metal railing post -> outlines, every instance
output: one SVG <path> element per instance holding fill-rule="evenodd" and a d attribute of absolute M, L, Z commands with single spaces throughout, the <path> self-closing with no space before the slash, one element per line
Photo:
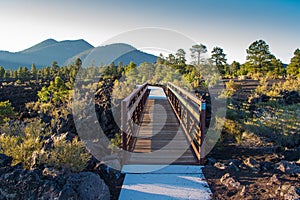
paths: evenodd
<path fill-rule="evenodd" d="M 127 150 L 127 137 L 126 133 L 127 129 L 127 108 L 126 101 L 122 101 L 121 104 L 121 124 L 122 140 L 122 146 L 123 150 Z"/>
<path fill-rule="evenodd" d="M 205 155 L 204 154 L 203 150 L 204 152 L 203 143 L 205 138 L 206 124 L 206 103 L 203 99 L 201 102 L 200 109 L 199 107 L 200 111 L 200 139 L 200 141 L 201 139 L 199 148 L 200 156 L 200 160 L 199 159 L 200 164 L 204 164 L 204 157 L 201 156 L 201 155 Z"/>

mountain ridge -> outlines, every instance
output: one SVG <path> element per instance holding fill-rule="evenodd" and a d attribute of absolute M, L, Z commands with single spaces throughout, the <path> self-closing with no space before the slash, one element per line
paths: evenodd
<path fill-rule="evenodd" d="M 122 43 L 118 43 L 110 44 L 103 46 L 95 47 L 93 46 L 83 39 L 73 40 L 68 40 L 58 41 L 54 39 L 50 38 L 43 41 L 37 44 L 25 49 L 18 52 L 0 51 L 0 66 L 2 66 L 6 69 L 16 69 L 21 66 L 22 67 L 26 66 L 28 68 L 34 63 L 36 67 L 40 68 L 43 67 L 50 66 L 53 61 L 55 61 L 60 65 L 67 65 L 72 63 L 77 58 L 84 60 L 86 60 L 85 64 L 91 64 L 93 58 L 95 63 L 99 64 L 102 63 L 108 64 L 109 61 L 118 62 L 122 62 L 123 64 L 127 64 L 131 61 L 135 62 L 138 65 L 143 62 L 150 62 L 154 63 L 157 57 L 153 55 L 143 52 L 128 44 Z M 89 58 L 89 60 L 85 59 Z"/>
<path fill-rule="evenodd" d="M 45 40 L 33 46 L 18 52 L 15 53 L 27 53 L 32 51 L 36 51 L 38 49 L 44 48 L 44 47 L 58 43 L 59 42 L 55 40 L 51 38 L 46 40 Z"/>

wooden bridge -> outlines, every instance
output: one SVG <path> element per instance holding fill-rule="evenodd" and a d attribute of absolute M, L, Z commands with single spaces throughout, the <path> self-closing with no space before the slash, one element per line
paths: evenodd
<path fill-rule="evenodd" d="M 146 83 L 136 89 L 135 91 L 122 101 L 121 110 L 122 135 L 123 149 L 133 153 L 127 158 L 126 162 L 142 164 L 164 164 L 169 163 L 170 159 L 174 159 L 172 164 L 196 164 L 202 162 L 201 151 L 201 145 L 205 135 L 205 115 L 206 107 L 205 102 L 194 95 L 181 88 L 169 83 L 166 88 L 150 86 Z M 154 154 L 159 150 L 159 155 Z M 183 155 L 178 157 L 179 153 Z"/>
<path fill-rule="evenodd" d="M 205 136 L 205 118 L 206 106 L 205 101 L 197 97 L 193 94 L 169 82 L 166 87 L 150 86 L 145 82 L 121 102 L 121 118 L 122 140 L 123 149 L 125 150 L 123 172 L 126 174 L 119 199 L 208 199 L 211 193 L 202 173 L 201 167 L 203 160 L 201 146 Z M 169 187 L 169 191 L 164 190 Z"/>

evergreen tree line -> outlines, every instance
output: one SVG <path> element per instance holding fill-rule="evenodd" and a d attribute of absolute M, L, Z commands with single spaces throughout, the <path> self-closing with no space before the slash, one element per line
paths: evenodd
<path fill-rule="evenodd" d="M 65 80 L 66 81 L 73 81 L 72 79 L 74 78 L 82 64 L 82 61 L 78 58 L 73 64 L 66 66 L 60 67 L 56 61 L 53 61 L 52 65 L 42 68 L 38 69 L 35 65 L 36 64 L 32 64 L 30 69 L 27 68 L 29 67 L 21 67 L 21 66 L 16 70 L 5 70 L 1 65 L 0 68 L 0 78 L 24 79 L 37 79 L 35 80 L 44 79 L 48 79 L 52 80 L 56 77 L 58 76 Z"/>
<path fill-rule="evenodd" d="M 276 58 L 275 55 L 270 52 L 269 46 L 265 41 L 261 40 L 257 40 L 250 45 L 246 51 L 247 53 L 246 62 L 242 64 L 236 61 L 234 61 L 230 64 L 227 63 L 226 55 L 221 47 L 214 47 L 211 53 L 211 57 L 208 59 L 204 59 L 204 55 L 208 51 L 206 46 L 202 44 L 198 44 L 194 45 L 190 48 L 190 55 L 195 60 L 190 64 L 186 64 L 186 52 L 182 49 L 178 49 L 174 56 L 172 53 L 165 57 L 161 54 L 157 59 L 157 63 L 162 63 L 167 64 L 171 66 L 176 69 L 179 69 L 181 73 L 186 74 L 197 74 L 195 71 L 195 66 L 204 65 L 208 66 L 212 65 L 216 66 L 221 76 L 225 78 L 231 78 L 243 75 L 246 75 L 250 77 L 263 77 L 267 76 L 271 78 L 286 77 L 284 76 L 299 77 L 300 75 L 300 50 L 298 49 L 294 50 L 294 55 L 291 59 L 290 63 L 286 67 L 281 60 Z"/>
<path fill-rule="evenodd" d="M 157 64 L 162 64 L 170 67 L 184 76 L 188 82 L 192 84 L 194 88 L 200 85 L 203 78 L 203 74 L 204 70 L 212 70 L 211 66 L 214 65 L 218 70 L 218 74 L 225 78 L 232 78 L 244 75 L 254 78 L 265 77 L 271 78 L 296 77 L 300 77 L 300 50 L 296 49 L 290 63 L 286 66 L 270 52 L 268 44 L 262 40 L 257 40 L 250 45 L 246 51 L 247 53 L 246 62 L 242 64 L 234 60 L 231 64 L 228 64 L 225 52 L 221 47 L 214 47 L 211 53 L 211 57 L 208 59 L 204 59 L 204 55 L 208 52 L 207 47 L 203 44 L 198 44 L 194 45 L 189 49 L 193 61 L 188 65 L 186 58 L 186 52 L 182 49 L 178 49 L 174 56 L 172 53 L 165 57 L 161 54 L 157 59 Z M 67 66 L 59 67 L 55 60 L 52 65 L 38 70 L 33 63 L 31 68 L 24 67 L 20 67 L 16 70 L 6 70 L 0 66 L 0 78 L 31 79 L 48 79 L 53 80 L 57 77 L 59 77 L 65 81 L 73 83 L 76 75 L 82 64 L 82 62 L 79 58 L 72 64 Z M 109 78 L 116 79 L 121 77 L 125 72 L 133 69 L 134 62 L 124 66 L 121 62 L 116 65 L 113 63 L 108 66 L 100 67 L 93 66 L 82 69 L 79 78 L 86 79 L 99 76 L 98 75 L 104 79 Z"/>

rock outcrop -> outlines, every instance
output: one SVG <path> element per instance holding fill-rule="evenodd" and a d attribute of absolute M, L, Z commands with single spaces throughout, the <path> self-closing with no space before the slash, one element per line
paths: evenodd
<path fill-rule="evenodd" d="M 43 170 L 38 169 L 28 170 L 23 169 L 21 164 L 11 166 L 12 158 L 3 154 L 0 154 L 0 199 L 86 199 L 90 200 L 99 199 L 110 199 L 110 195 L 109 188 L 97 173 L 88 172 L 70 173 L 71 172 L 58 171 L 46 168 Z"/>

